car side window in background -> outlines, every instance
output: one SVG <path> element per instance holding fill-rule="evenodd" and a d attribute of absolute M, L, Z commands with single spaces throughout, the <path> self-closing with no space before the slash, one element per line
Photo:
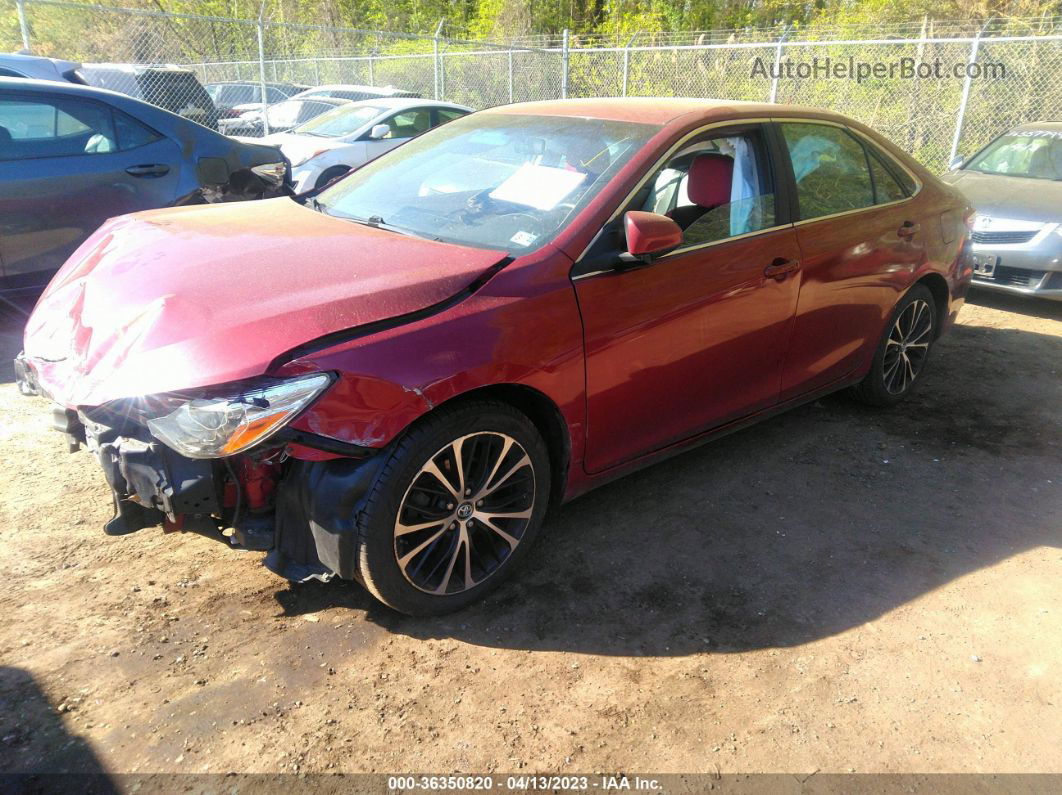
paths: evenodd
<path fill-rule="evenodd" d="M 845 130 L 839 127 L 809 123 L 783 123 L 781 127 L 790 158 L 796 183 L 800 217 L 805 220 L 868 207 L 875 203 L 872 183 L 866 153 L 861 144 Z"/>
<path fill-rule="evenodd" d="M 876 204 L 882 204 L 901 200 L 907 197 L 907 193 L 875 155 L 871 154 L 869 159 L 875 194 Z"/>
<path fill-rule="evenodd" d="M 10 69 L 2 67 L 0 67 L 0 77 L 4 77 L 25 78 L 26 76 L 20 73 Z"/>
<path fill-rule="evenodd" d="M 389 131 L 385 138 L 390 139 L 402 139 L 414 137 L 430 129 L 430 111 L 426 109 L 412 109 L 397 114 L 383 122 L 388 125 Z"/>
<path fill-rule="evenodd" d="M 161 136 L 150 128 L 129 116 L 116 110 L 113 115 L 118 148 L 121 151 L 131 150 L 158 140 Z"/>
<path fill-rule="evenodd" d="M 775 225 L 775 197 L 761 137 L 755 132 L 720 136 L 691 144 L 677 153 L 653 179 L 641 209 L 671 217 L 684 230 L 684 246 L 700 245 L 768 228 Z"/>
<path fill-rule="evenodd" d="M 299 118 L 300 123 L 308 121 L 320 115 L 333 109 L 334 106 L 327 103 L 311 101 L 297 101 L 300 107 Z"/>
<path fill-rule="evenodd" d="M 108 108 L 92 103 L 66 99 L 6 99 L 0 99 L 0 159 L 38 158 L 110 153 L 116 151 L 117 145 L 111 112 Z"/>
<path fill-rule="evenodd" d="M 289 128 L 298 124 L 300 112 L 302 108 L 302 103 L 291 101 L 284 101 L 270 107 L 265 111 L 268 121 L 271 128 Z"/>
<path fill-rule="evenodd" d="M 460 117 L 467 115 L 468 112 L 448 109 L 436 108 L 437 120 L 437 124 L 442 124 Z"/>

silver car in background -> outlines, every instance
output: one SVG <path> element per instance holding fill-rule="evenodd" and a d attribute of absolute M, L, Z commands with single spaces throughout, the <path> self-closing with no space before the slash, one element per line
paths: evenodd
<path fill-rule="evenodd" d="M 945 175 L 943 180 L 959 189 L 977 210 L 972 232 L 973 285 L 1006 292 L 1062 300 L 1062 122 L 1042 122 L 1021 125 L 998 137 L 976 154 Z"/>

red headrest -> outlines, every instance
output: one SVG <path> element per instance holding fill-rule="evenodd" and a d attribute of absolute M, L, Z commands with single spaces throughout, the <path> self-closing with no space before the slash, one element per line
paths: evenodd
<path fill-rule="evenodd" d="M 707 153 L 696 156 L 691 163 L 687 185 L 687 194 L 691 202 L 702 207 L 716 207 L 730 202 L 733 165 L 733 159 L 725 155 L 714 153 Z"/>

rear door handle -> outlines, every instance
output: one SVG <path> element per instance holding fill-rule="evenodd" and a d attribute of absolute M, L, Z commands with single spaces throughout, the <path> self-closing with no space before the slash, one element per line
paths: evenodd
<path fill-rule="evenodd" d="M 129 167 L 125 169 L 126 173 L 138 177 L 158 177 L 166 175 L 170 170 L 169 166 L 165 164 L 143 164 Z"/>
<path fill-rule="evenodd" d="M 897 231 L 897 235 L 902 238 L 911 238 L 920 230 L 920 225 L 906 220 L 901 227 Z"/>
<path fill-rule="evenodd" d="M 765 277 L 779 281 L 783 281 L 791 273 L 796 272 L 800 266 L 799 260 L 791 260 L 779 257 L 773 260 L 771 264 L 765 267 L 764 272 Z"/>

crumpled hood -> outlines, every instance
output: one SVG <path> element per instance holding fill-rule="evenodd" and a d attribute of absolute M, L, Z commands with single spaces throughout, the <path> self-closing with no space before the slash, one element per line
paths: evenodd
<path fill-rule="evenodd" d="M 944 175 L 942 179 L 959 190 L 980 214 L 992 217 L 1056 223 L 1062 220 L 1062 182 L 1047 180 L 987 174 L 969 170 L 957 170 Z"/>
<path fill-rule="evenodd" d="M 53 399 L 70 407 L 98 405 L 116 399 L 219 384 L 264 373 L 276 356 L 320 336 L 422 309 L 451 297 L 504 257 L 505 253 L 411 238 L 323 215 L 286 198 L 270 200 L 150 211 L 109 220 L 73 254 L 46 289 L 25 328 L 25 351 L 43 388 Z"/>

